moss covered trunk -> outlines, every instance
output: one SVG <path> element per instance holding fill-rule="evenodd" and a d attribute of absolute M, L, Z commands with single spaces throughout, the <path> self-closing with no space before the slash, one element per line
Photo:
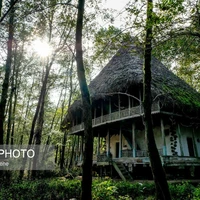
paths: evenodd
<path fill-rule="evenodd" d="M 171 198 L 166 177 L 161 161 L 156 145 L 153 130 L 151 111 L 152 100 L 151 89 L 151 63 L 152 41 L 152 33 L 153 21 L 152 17 L 153 9 L 153 4 L 152 0 L 148 0 L 147 3 L 148 3 L 147 10 L 146 33 L 145 43 L 144 60 L 144 114 L 145 132 L 146 136 L 149 155 L 151 166 L 152 171 L 156 187 L 156 199 L 159 200 L 170 200 Z"/>
<path fill-rule="evenodd" d="M 9 29 L 9 33 L 7 45 L 7 56 L 5 68 L 5 75 L 2 87 L 1 99 L 0 104 L 0 144 L 3 144 L 4 142 L 4 128 L 5 114 L 5 110 L 7 102 L 8 91 L 9 87 L 9 81 L 11 69 L 12 59 L 12 48 L 13 44 L 14 26 L 14 8 L 12 8 L 10 14 L 8 29 Z M 14 0 L 11 0 L 10 3 L 10 7 L 14 2 Z M 2 6 L 2 2 L 1 0 L 1 4 L 0 6 Z"/>
<path fill-rule="evenodd" d="M 85 1 L 83 0 L 79 0 L 78 3 L 78 12 L 76 28 L 76 54 L 77 70 L 82 100 L 82 108 L 84 127 L 84 150 L 83 154 L 82 175 L 82 188 L 81 199 L 84 200 L 91 200 L 92 198 L 91 190 L 92 184 L 92 163 L 93 147 L 93 143 L 92 122 L 92 112 L 91 105 L 90 96 L 87 84 L 86 82 L 84 66 L 83 61 L 82 38 L 83 19 L 84 9 L 84 5 Z"/>

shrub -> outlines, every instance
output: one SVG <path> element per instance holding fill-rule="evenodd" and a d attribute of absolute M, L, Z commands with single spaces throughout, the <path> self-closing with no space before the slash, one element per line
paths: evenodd
<path fill-rule="evenodd" d="M 195 189 L 193 193 L 193 200 L 199 200 L 200 198 L 200 185 L 196 188 Z"/>
<path fill-rule="evenodd" d="M 80 199 L 81 187 L 81 180 L 68 180 L 64 178 L 45 179 L 32 181 L 22 181 L 18 183 L 13 181 L 11 184 L 12 185 L 2 186 L 0 192 L 0 199 L 13 200 L 50 200 L 68 200 L 72 198 Z M 117 199 L 122 200 L 145 200 L 153 200 L 155 193 L 155 187 L 153 183 L 134 183 L 119 181 L 113 181 L 109 179 L 107 180 L 97 180 L 93 181 L 92 190 L 93 200 L 113 200 Z M 188 199 L 195 200 L 200 200 L 200 185 L 196 188 L 191 184 L 187 182 L 176 184 L 171 184 L 169 185 L 172 197 L 172 199 L 177 200 L 184 200 Z"/>
<path fill-rule="evenodd" d="M 111 180 L 107 180 L 102 182 L 98 181 L 95 181 L 93 184 L 93 199 L 96 200 L 115 200 L 118 193 L 117 190 L 117 188 Z"/>
<path fill-rule="evenodd" d="M 134 198 L 145 195 L 145 196 L 154 195 L 155 193 L 155 187 L 153 183 L 146 183 L 148 182 L 143 183 L 139 183 L 123 182 L 118 182 L 117 181 L 116 186 L 118 189 L 119 192 L 120 190 L 120 195 L 128 195 L 134 199 Z"/>
<path fill-rule="evenodd" d="M 170 184 L 169 186 L 172 197 L 175 200 L 181 200 L 192 199 L 194 190 L 195 190 L 195 187 L 191 184 L 188 182 L 181 182 L 183 183 L 175 184 Z"/>

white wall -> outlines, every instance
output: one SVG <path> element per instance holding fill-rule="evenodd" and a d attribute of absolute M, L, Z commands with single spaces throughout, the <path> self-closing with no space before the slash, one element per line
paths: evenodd
<path fill-rule="evenodd" d="M 143 130 L 136 130 L 135 136 L 136 140 L 136 144 L 140 147 L 141 150 L 147 150 L 147 146 L 145 138 L 145 131 Z M 116 156 L 116 143 L 119 142 L 119 136 L 117 133 L 116 135 L 112 135 L 110 139 L 110 151 L 114 159 Z M 161 128 L 159 127 L 155 127 L 154 130 L 155 138 L 157 146 L 158 149 L 162 149 L 163 145 L 161 132 Z M 128 148 L 129 149 L 131 149 L 130 145 L 129 145 L 124 136 L 122 136 L 122 149 L 125 144 Z M 108 136 L 106 139 L 108 143 Z"/>
<path fill-rule="evenodd" d="M 110 151 L 111 153 L 113 158 L 116 158 L 116 142 L 119 142 L 119 135 L 112 135 L 110 139 Z"/>
<path fill-rule="evenodd" d="M 194 136 L 197 149 L 198 158 L 199 156 L 200 158 L 200 128 L 196 128 L 198 129 L 194 128 Z"/>
<path fill-rule="evenodd" d="M 199 141 L 198 143 L 198 138 L 200 142 L 200 130 L 200 129 L 196 129 L 191 126 L 192 127 L 188 127 L 181 125 L 180 125 L 181 141 L 182 143 L 184 156 L 189 156 L 189 153 L 187 141 L 187 137 L 193 138 L 193 141 L 194 145 L 196 145 L 197 152 L 199 157 L 200 157 L 200 143 Z M 195 146 L 194 148 L 195 151 Z"/>
<path fill-rule="evenodd" d="M 119 135 L 112 135 L 110 139 L 110 151 L 114 159 L 115 157 L 116 159 L 116 143 L 119 142 Z M 122 149 L 125 144 L 128 148 L 129 149 L 131 149 L 130 145 L 129 145 L 124 136 L 122 136 Z M 107 140 L 108 143 L 108 136 L 106 140 Z"/>
<path fill-rule="evenodd" d="M 177 143 L 176 152 L 178 152 L 178 156 L 181 156 L 180 142 L 180 140 L 183 148 L 183 156 L 189 156 L 188 146 L 187 141 L 187 137 L 192 137 L 194 137 L 193 140 L 195 142 L 198 155 L 200 158 L 200 127 L 199 129 L 195 129 L 193 130 L 193 127 L 185 127 L 181 125 L 180 124 L 179 129 L 177 125 L 176 132 L 177 136 L 179 136 L 178 131 L 180 131 L 180 138 L 177 138 Z M 141 150 L 147 150 L 147 147 L 145 139 L 145 134 L 144 130 L 136 130 L 135 136 L 136 140 L 136 145 L 137 143 Z M 110 139 L 110 151 L 114 159 L 116 156 L 116 143 L 119 142 L 119 134 L 115 134 L 117 135 L 112 135 Z M 163 148 L 163 144 L 161 131 L 161 127 L 155 127 L 154 130 L 155 137 L 156 143 L 158 149 L 162 149 Z M 168 156 L 172 155 L 171 148 L 170 134 L 166 136 L 165 135 L 166 146 L 166 150 Z M 122 149 L 125 144 L 130 150 L 131 148 L 130 146 L 124 137 L 123 135 L 122 138 Z M 170 127 L 167 125 L 163 128 L 167 129 Z M 108 136 L 106 139 L 108 144 Z M 194 130 L 193 136 L 192 136 L 192 130 L 193 132 Z"/>

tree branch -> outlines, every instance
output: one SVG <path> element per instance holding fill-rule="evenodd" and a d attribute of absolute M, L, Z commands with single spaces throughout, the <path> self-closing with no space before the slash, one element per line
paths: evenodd
<path fill-rule="evenodd" d="M 1 17 L 0 22 L 1 23 L 5 18 L 14 6 L 19 0 L 15 0 L 11 6 L 9 8 L 5 14 Z"/>

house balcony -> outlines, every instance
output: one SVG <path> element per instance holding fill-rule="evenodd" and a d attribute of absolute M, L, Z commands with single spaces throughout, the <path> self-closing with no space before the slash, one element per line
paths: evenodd
<path fill-rule="evenodd" d="M 103 125 L 107 123 L 112 123 L 118 121 L 119 121 L 136 117 L 140 116 L 144 114 L 143 107 L 141 106 L 135 106 L 137 107 L 133 107 L 125 109 L 118 111 L 116 111 L 106 115 L 103 115 L 99 117 L 92 119 L 92 124 L 93 128 L 99 126 Z M 76 133 L 84 130 L 84 126 L 83 122 L 70 128 L 70 132 L 71 134 L 75 134 Z M 152 104 L 152 114 L 157 113 L 161 112 L 160 111 L 159 103 L 157 102 L 156 102 Z"/>
<path fill-rule="evenodd" d="M 117 161 L 121 161 L 123 162 L 124 160 L 129 161 L 135 162 L 139 162 L 138 159 L 144 160 L 148 162 L 149 162 L 148 155 L 148 154 L 147 150 L 137 150 L 135 155 L 137 156 L 133 157 L 133 151 L 129 149 L 125 149 L 127 150 L 122 150 L 121 157 L 117 158 L 112 158 L 112 155 L 108 156 L 106 152 L 103 153 L 98 155 L 93 156 L 93 161 L 97 163 L 98 165 L 98 162 L 101 166 L 101 163 L 106 164 L 104 163 L 109 163 L 113 160 Z M 162 149 L 158 149 L 160 156 L 164 155 L 163 154 Z"/>

